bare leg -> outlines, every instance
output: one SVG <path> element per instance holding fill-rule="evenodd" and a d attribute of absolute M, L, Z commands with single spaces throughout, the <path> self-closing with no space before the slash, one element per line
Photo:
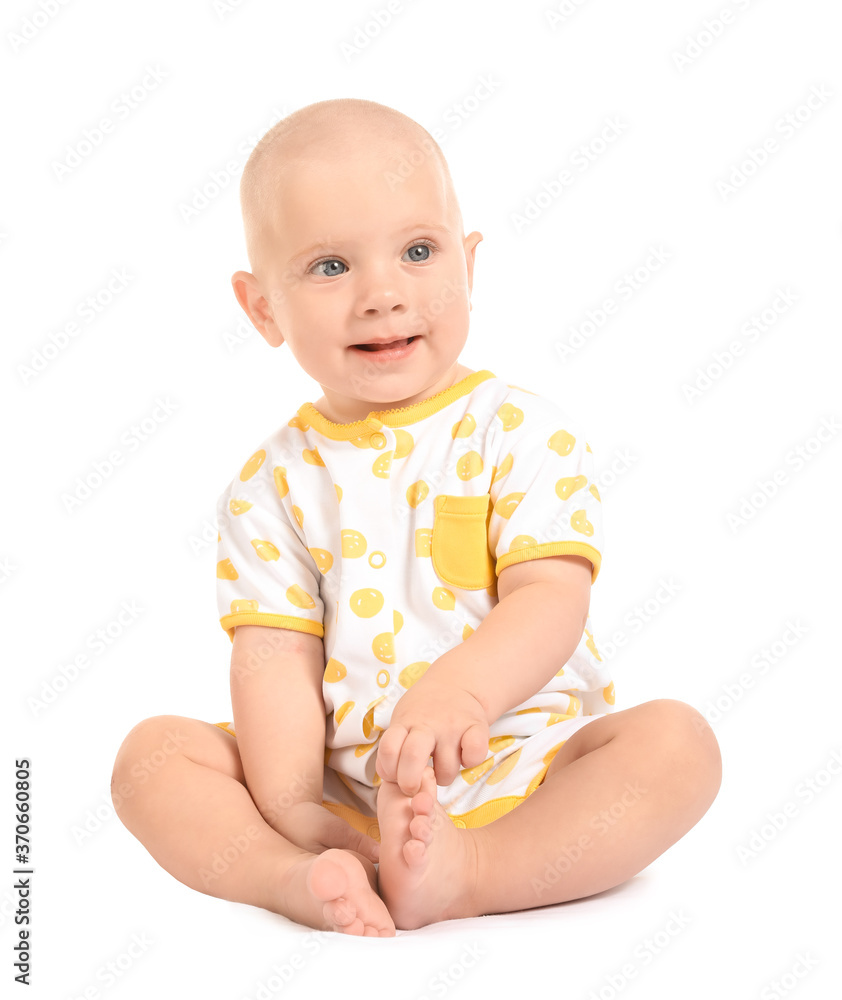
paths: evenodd
<path fill-rule="evenodd" d="M 556 754 L 541 786 L 516 809 L 482 828 L 457 830 L 438 803 L 429 799 L 429 785 L 410 800 L 395 786 L 379 793 L 378 817 L 381 833 L 380 889 L 398 928 L 415 928 L 437 920 L 527 909 L 591 895 L 620 884 L 648 866 L 698 822 L 713 801 L 721 783 L 721 760 L 715 736 L 704 718 L 689 705 L 664 698 L 597 719 L 570 737 Z M 397 829 L 403 830 L 399 851 L 389 846 Z"/>
<path fill-rule="evenodd" d="M 112 782 L 112 797 L 119 817 L 161 866 L 181 882 L 208 895 L 262 907 L 312 928 L 366 936 L 393 936 L 395 925 L 377 891 L 377 872 L 372 862 L 353 852 L 333 848 L 318 855 L 303 850 L 280 835 L 264 821 L 247 790 L 235 738 L 207 722 L 176 716 L 159 716 L 142 721 L 128 734 L 117 755 Z"/>

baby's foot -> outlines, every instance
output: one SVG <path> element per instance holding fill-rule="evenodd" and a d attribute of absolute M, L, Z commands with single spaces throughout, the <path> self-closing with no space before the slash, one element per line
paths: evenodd
<path fill-rule="evenodd" d="M 475 915 L 472 908 L 476 876 L 476 849 L 472 831 L 457 828 L 437 800 L 434 770 L 427 765 L 421 780 L 421 790 L 413 797 L 405 795 L 397 784 L 383 780 L 378 791 L 377 812 L 381 840 L 379 876 L 379 890 L 398 929 L 414 929 L 433 922 Z"/>
<path fill-rule="evenodd" d="M 338 849 L 329 849 L 318 855 L 306 855 L 291 865 L 284 874 L 282 890 L 284 901 L 283 912 L 298 921 L 319 929 L 360 936 L 395 936 L 395 925 L 385 904 L 377 893 L 377 874 L 373 864 L 354 852 Z"/>

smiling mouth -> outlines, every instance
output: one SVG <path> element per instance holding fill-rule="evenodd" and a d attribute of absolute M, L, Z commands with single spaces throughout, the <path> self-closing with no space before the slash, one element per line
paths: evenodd
<path fill-rule="evenodd" d="M 358 349 L 376 352 L 375 351 L 392 349 L 407 345 L 417 338 L 414 336 L 409 338 L 405 338 L 388 343 L 374 344 L 363 344 L 353 345 Z"/>

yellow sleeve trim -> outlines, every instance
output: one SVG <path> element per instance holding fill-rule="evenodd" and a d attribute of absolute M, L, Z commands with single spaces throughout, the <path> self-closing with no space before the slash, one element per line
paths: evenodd
<path fill-rule="evenodd" d="M 593 566 L 592 579 L 592 585 L 596 581 L 601 565 L 601 553 L 594 547 L 580 542 L 572 541 L 543 543 L 524 547 L 507 553 L 498 559 L 496 563 L 496 572 L 498 576 L 502 569 L 513 564 L 546 556 L 561 555 L 580 555 L 591 561 Z"/>
<path fill-rule="evenodd" d="M 257 625 L 290 629 L 316 635 L 320 637 L 324 637 L 324 628 L 322 624 L 308 619 L 298 617 L 256 612 L 241 612 L 223 616 L 220 620 L 220 625 L 227 633 L 233 644 L 236 625 Z"/>

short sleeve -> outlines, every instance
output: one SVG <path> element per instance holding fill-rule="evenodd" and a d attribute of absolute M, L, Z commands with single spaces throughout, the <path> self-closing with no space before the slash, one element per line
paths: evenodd
<path fill-rule="evenodd" d="M 493 506 L 488 529 L 489 550 L 496 556 L 496 573 L 514 563 L 554 555 L 580 555 L 592 562 L 592 583 L 596 581 L 600 569 L 603 549 L 601 501 L 594 479 L 593 455 L 578 427 L 561 415 L 557 420 L 518 435 L 516 431 L 503 432 L 504 443 L 500 453 L 503 457 L 495 473 L 490 490 Z M 513 439 L 509 444 L 506 439 L 510 434 Z"/>
<path fill-rule="evenodd" d="M 323 605 L 319 591 L 319 571 L 312 556 L 292 524 L 286 509 L 278 497 L 270 470 L 265 470 L 245 483 L 236 477 L 217 501 L 217 525 L 219 534 L 217 558 L 217 598 L 220 624 L 233 642 L 235 626 L 250 624 L 285 628 L 324 636 Z"/>

